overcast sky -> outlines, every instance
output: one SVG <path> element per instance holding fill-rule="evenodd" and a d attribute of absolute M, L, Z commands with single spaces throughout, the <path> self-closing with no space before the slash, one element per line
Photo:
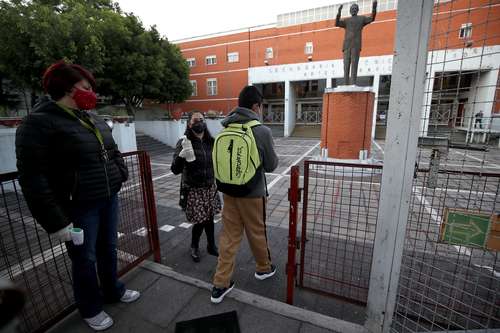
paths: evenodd
<path fill-rule="evenodd" d="M 191 0 L 176 0 L 172 1 L 160 0 L 116 0 L 124 12 L 132 12 L 141 19 L 146 27 L 156 25 L 160 33 L 172 41 L 179 39 L 230 30 L 272 23 L 276 23 L 276 19 L 278 14 L 341 3 L 347 0 L 260 0 L 247 0 L 243 1 L 233 0 L 213 0 L 209 1 Z"/>

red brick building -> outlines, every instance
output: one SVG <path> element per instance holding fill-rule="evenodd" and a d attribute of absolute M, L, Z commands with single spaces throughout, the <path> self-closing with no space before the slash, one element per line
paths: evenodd
<path fill-rule="evenodd" d="M 278 15 L 276 25 L 260 26 L 196 37 L 175 41 L 191 67 L 190 79 L 194 88 L 193 96 L 185 102 L 174 107 L 183 111 L 201 110 L 206 111 L 213 110 L 225 114 L 237 105 L 238 93 L 244 85 L 251 84 L 258 86 L 264 94 L 264 121 L 273 123 L 284 124 L 284 135 L 290 135 L 299 124 L 319 124 L 321 120 L 322 95 L 325 88 L 343 84 L 342 55 L 343 30 L 334 26 L 338 5 L 334 5 Z M 453 73 L 460 71 L 461 80 L 471 86 L 491 87 L 475 93 L 485 100 L 480 106 L 486 116 L 499 112 L 500 106 L 494 104 L 498 74 L 500 34 L 500 3 L 486 0 L 462 0 L 446 1 L 440 0 L 434 10 L 431 42 L 429 46 L 435 56 L 443 55 L 450 63 L 440 71 L 434 67 L 428 77 L 436 78 L 438 73 L 446 72 Z M 371 86 L 376 95 L 375 104 L 377 124 L 383 129 L 387 115 L 396 23 L 397 0 L 380 0 L 376 21 L 365 27 L 363 33 L 363 44 L 358 73 L 360 85 Z M 464 91 L 463 96 L 451 96 L 450 110 L 456 117 L 463 118 L 476 112 L 477 103 L 470 103 L 472 96 Z M 483 55 L 489 52 L 493 57 L 481 57 L 481 61 L 453 65 L 453 59 L 462 57 L 464 49 Z M 371 0 L 359 0 L 360 15 L 368 15 L 371 11 Z M 432 118 L 433 107 L 423 108 L 423 118 Z M 344 6 L 343 17 L 348 15 L 349 3 Z M 458 84 L 449 80 L 446 84 L 452 86 Z M 462 73 L 465 64 L 470 71 Z M 437 79 L 431 79 L 430 90 Z M 458 120 L 456 126 L 466 126 Z M 422 130 L 426 134 L 429 123 Z M 487 15 L 489 24 L 483 24 Z M 443 112 L 438 107 L 435 112 Z"/>

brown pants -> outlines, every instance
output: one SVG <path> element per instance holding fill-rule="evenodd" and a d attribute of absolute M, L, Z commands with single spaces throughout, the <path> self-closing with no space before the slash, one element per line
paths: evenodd
<path fill-rule="evenodd" d="M 265 197 L 253 198 L 240 198 L 224 195 L 224 202 L 222 214 L 222 220 L 223 226 L 220 233 L 219 244 L 219 254 L 217 267 L 213 282 L 214 286 L 221 288 L 229 286 L 234 269 L 235 258 L 240 246 L 244 230 L 246 233 L 248 241 L 256 262 L 256 271 L 261 272 L 269 271 L 271 268 L 271 261 L 267 241 L 265 221 Z"/>

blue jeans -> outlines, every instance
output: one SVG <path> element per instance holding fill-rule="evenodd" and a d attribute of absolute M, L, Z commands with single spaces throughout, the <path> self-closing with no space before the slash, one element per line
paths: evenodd
<path fill-rule="evenodd" d="M 82 228 L 84 232 L 84 244 L 75 246 L 72 242 L 65 242 L 72 264 L 73 287 L 76 304 L 83 318 L 90 318 L 101 312 L 103 302 L 117 302 L 125 292 L 124 284 L 117 279 L 117 250 L 118 196 L 114 195 L 110 198 L 80 203 L 72 210 L 72 219 L 74 227 Z"/>

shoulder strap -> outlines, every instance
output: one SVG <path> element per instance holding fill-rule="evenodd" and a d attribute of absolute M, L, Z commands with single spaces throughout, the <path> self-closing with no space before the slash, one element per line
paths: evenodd
<path fill-rule="evenodd" d="M 231 123 L 226 127 L 238 128 L 240 129 L 244 127 L 251 128 L 262 124 L 257 120 L 252 120 L 246 123 L 240 124 L 242 123 Z"/>
<path fill-rule="evenodd" d="M 262 124 L 257 120 L 253 120 L 251 121 L 250 121 L 245 124 L 246 126 L 251 128 Z"/>

